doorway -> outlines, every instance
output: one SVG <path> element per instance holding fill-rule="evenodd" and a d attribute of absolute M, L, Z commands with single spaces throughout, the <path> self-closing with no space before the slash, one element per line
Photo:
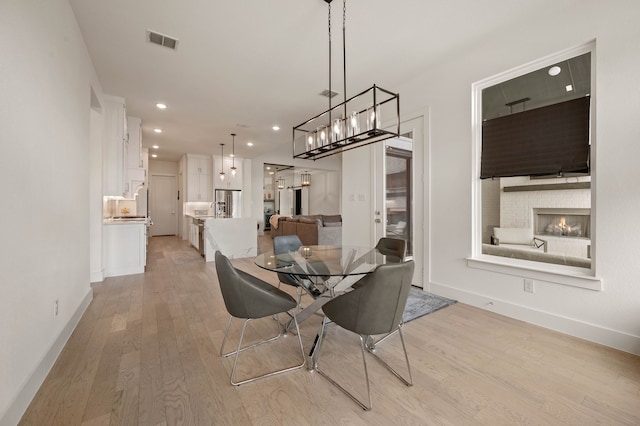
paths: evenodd
<path fill-rule="evenodd" d="M 294 215 L 301 215 L 302 213 L 302 189 L 295 189 L 294 192 Z"/>
<path fill-rule="evenodd" d="M 176 176 L 170 175 L 151 175 L 149 190 L 150 213 L 153 224 L 150 228 L 150 236 L 177 235 L 177 191 Z"/>
<path fill-rule="evenodd" d="M 428 211 L 428 150 L 424 147 L 428 142 L 425 137 L 427 133 L 424 127 L 427 123 L 423 115 L 401 123 L 401 134 L 399 138 L 388 139 L 382 144 L 376 144 L 373 152 L 372 165 L 372 203 L 373 225 L 371 234 L 373 245 L 382 237 L 400 238 L 407 242 L 407 259 L 413 259 L 415 263 L 415 271 L 412 284 L 428 291 L 429 276 Z"/>
<path fill-rule="evenodd" d="M 412 211 L 411 207 L 413 202 L 412 197 L 412 150 L 403 148 L 408 148 L 411 146 L 403 147 L 398 144 L 391 143 L 386 146 L 385 167 L 385 186 L 386 190 L 385 203 L 386 214 L 385 229 L 385 234 L 389 237 L 401 239 L 405 240 L 407 245 L 407 256 L 413 256 L 413 240 L 412 236 L 413 222 Z"/>

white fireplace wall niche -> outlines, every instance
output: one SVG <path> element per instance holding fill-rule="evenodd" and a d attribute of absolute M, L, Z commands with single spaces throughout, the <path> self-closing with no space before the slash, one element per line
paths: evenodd
<path fill-rule="evenodd" d="M 536 236 L 548 242 L 548 253 L 568 256 L 590 258 L 590 222 L 591 192 L 590 188 L 574 189 L 550 189 L 559 184 L 576 184 L 582 182 L 590 182 L 590 176 L 578 177 L 539 179 L 532 179 L 525 177 L 500 178 L 500 227 L 521 227 L 533 229 Z M 531 186 L 549 185 L 549 189 L 536 190 L 514 190 L 514 187 Z"/>

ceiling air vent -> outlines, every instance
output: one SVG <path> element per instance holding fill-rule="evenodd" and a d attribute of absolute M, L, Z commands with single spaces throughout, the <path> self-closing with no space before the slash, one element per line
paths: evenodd
<path fill-rule="evenodd" d="M 340 93 L 333 91 L 329 91 L 327 88 L 320 93 L 321 96 L 333 98 Z"/>
<path fill-rule="evenodd" d="M 149 30 L 147 30 L 147 40 L 151 43 L 166 47 L 176 51 L 178 41 L 177 39 L 169 36 L 165 35 Z"/>

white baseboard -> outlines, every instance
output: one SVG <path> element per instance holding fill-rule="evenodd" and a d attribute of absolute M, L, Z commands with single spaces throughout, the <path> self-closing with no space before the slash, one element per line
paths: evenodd
<path fill-rule="evenodd" d="M 90 274 L 90 282 L 92 283 L 96 283 L 104 281 L 104 271 L 105 270 L 101 269 L 98 271 L 91 271 Z"/>
<path fill-rule="evenodd" d="M 640 337 L 562 316 L 536 310 L 510 302 L 458 289 L 441 284 L 431 282 L 429 291 L 442 296 L 456 300 L 460 302 L 503 315 L 586 340 L 634 354 L 640 355 Z"/>
<path fill-rule="evenodd" d="M 89 290 L 68 322 L 62 330 L 47 352 L 40 361 L 22 387 L 6 411 L 0 418 L 0 426 L 14 426 L 18 423 L 50 371 L 68 340 L 93 298 L 93 290 L 90 286 Z"/>

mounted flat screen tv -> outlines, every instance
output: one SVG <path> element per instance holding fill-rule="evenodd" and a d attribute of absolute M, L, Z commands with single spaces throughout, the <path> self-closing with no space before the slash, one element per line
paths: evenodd
<path fill-rule="evenodd" d="M 589 96 L 492 119 L 484 120 L 482 129 L 481 179 L 500 177 L 561 175 L 571 173 L 589 174 L 589 165 L 590 145 L 589 141 L 590 117 L 590 98 Z"/>

